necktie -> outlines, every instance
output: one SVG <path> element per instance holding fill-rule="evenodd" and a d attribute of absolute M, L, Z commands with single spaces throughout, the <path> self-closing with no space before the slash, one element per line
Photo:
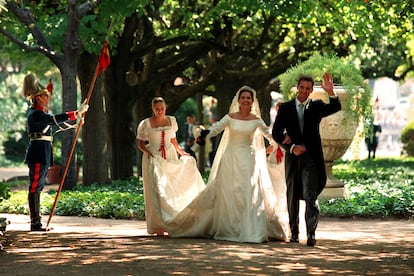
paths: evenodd
<path fill-rule="evenodd" d="M 298 114 L 300 129 L 303 134 L 304 117 L 304 104 L 302 103 L 301 102 L 298 106 Z"/>

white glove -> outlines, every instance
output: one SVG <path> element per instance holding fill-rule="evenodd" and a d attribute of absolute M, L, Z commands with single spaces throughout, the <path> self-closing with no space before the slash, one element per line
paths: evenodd
<path fill-rule="evenodd" d="M 83 118 L 83 114 L 86 113 L 89 107 L 89 105 L 84 103 L 82 103 L 78 110 L 76 112 L 76 116 L 78 120 L 81 120 Z"/>
<path fill-rule="evenodd" d="M 82 114 L 88 111 L 89 105 L 85 103 L 82 103 L 78 110 L 77 111 Z"/>
<path fill-rule="evenodd" d="M 203 125 L 196 125 L 194 126 L 193 127 L 193 136 L 196 138 L 200 136 L 201 135 L 201 131 L 206 129 L 205 128 Z"/>

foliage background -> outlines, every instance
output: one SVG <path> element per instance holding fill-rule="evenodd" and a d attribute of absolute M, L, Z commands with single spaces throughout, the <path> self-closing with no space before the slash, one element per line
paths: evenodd
<path fill-rule="evenodd" d="M 414 121 L 411 121 L 404 127 L 401 133 L 401 138 L 400 138 L 403 145 L 403 149 L 408 156 L 414 157 Z"/>
<path fill-rule="evenodd" d="M 22 85 L 25 74 L 0 74 L 2 77 L 2 83 L 5 85 L 0 85 L 0 96 L 2 107 L 0 113 L 0 123 L 1 129 L 6 131 L 0 132 L 0 166 L 19 166 L 23 163 L 25 150 L 28 143 L 28 138 L 26 132 L 26 113 L 31 104 L 30 101 L 23 96 L 21 83 Z M 59 81 L 58 83 L 58 75 L 54 74 L 48 74 L 52 80 L 54 87 L 54 92 L 49 107 L 51 113 L 60 113 L 62 103 L 61 86 Z M 46 86 L 48 79 L 45 77 L 38 76 L 40 83 Z M 60 140 L 60 135 L 56 135 L 54 144 L 59 144 Z M 58 150 L 58 154 L 60 155 L 60 151 Z"/>
<path fill-rule="evenodd" d="M 321 213 L 325 216 L 344 217 L 392 217 L 408 219 L 414 219 L 414 158 L 406 158 L 402 159 L 382 159 L 354 161 L 342 161 L 334 167 L 334 174 L 337 179 L 346 182 L 347 197 L 328 200 L 320 200 Z M 141 181 L 137 178 L 132 178 L 126 181 L 116 181 L 111 185 L 98 185 L 86 186 L 78 185 L 74 191 L 62 191 L 56 210 L 56 215 L 87 216 L 105 218 L 130 219 L 145 219 L 143 194 Z M 22 190 L 14 191 L 9 199 L 0 202 L 0 212 L 23 214 L 28 214 L 26 185 Z M 49 214 L 56 194 L 55 190 L 41 193 L 41 210 L 44 215 Z M 203 178 L 207 182 L 208 174 Z M 19 186 L 23 183 L 14 183 Z"/>
<path fill-rule="evenodd" d="M 339 57 L 335 55 L 322 54 L 316 52 L 308 59 L 289 68 L 286 72 L 279 76 L 280 82 L 280 91 L 285 97 L 285 99 L 292 99 L 296 94 L 296 88 L 299 77 L 303 75 L 309 75 L 313 77 L 315 82 L 315 86 L 318 86 L 323 81 L 323 77 L 326 72 L 332 75 L 335 85 L 340 85 L 344 87 L 347 92 L 348 96 L 347 106 L 343 109 L 349 110 L 356 122 L 361 121 L 364 121 L 372 116 L 372 107 L 371 103 L 372 99 L 372 93 L 364 79 L 360 71 L 356 68 L 354 64 L 340 59 Z"/>
<path fill-rule="evenodd" d="M 102 42 L 107 36 L 111 47 L 111 64 L 106 71 L 104 80 L 100 78 L 100 95 L 105 95 L 106 102 L 105 111 L 93 108 L 103 105 L 98 100 L 92 104 L 83 133 L 84 153 L 85 184 L 96 182 L 107 183 L 109 170 L 111 179 L 126 179 L 133 175 L 135 152 L 134 126 L 151 112 L 148 104 L 153 96 L 164 96 L 173 114 L 188 98 L 200 93 L 217 97 L 219 104 L 217 110 L 220 118 L 227 110 L 233 93 L 243 84 L 248 84 L 256 88 L 262 107 L 268 110 L 270 106 L 269 87 L 270 83 L 277 85 L 277 77 L 291 66 L 310 57 L 314 52 L 333 53 L 360 69 L 365 79 L 384 76 L 403 81 L 414 69 L 413 61 L 414 51 L 413 19 L 414 8 L 409 1 L 398 2 L 385 0 L 371 1 L 338 0 L 302 1 L 248 1 L 244 0 L 196 1 L 163 0 L 159 1 L 98 0 L 84 1 L 1 1 L 9 10 L 2 10 L 0 16 L 0 42 L 2 49 L 0 53 L 0 70 L 7 65 L 19 65 L 17 72 L 36 71 L 40 76 L 57 67 L 61 75 L 64 112 L 74 108 L 78 102 L 76 78 L 79 78 L 83 92 L 87 89 Z M 62 142 L 62 159 L 66 159 L 71 140 L 70 133 L 65 133 Z M 139 76 L 133 86 L 126 82 L 126 72 L 132 72 Z M 69 173 L 67 189 L 73 188 L 75 178 L 73 173 Z M 177 77 L 185 79 L 185 85 L 177 87 L 172 84 Z"/>

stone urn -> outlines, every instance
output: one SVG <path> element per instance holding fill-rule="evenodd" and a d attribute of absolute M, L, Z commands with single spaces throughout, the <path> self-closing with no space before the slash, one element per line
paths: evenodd
<path fill-rule="evenodd" d="M 326 188 L 337 188 L 344 187 L 344 183 L 334 178 L 332 172 L 332 168 L 334 164 L 334 161 L 342 157 L 350 146 L 357 129 L 358 124 L 357 123 L 350 112 L 351 111 L 345 110 L 347 105 L 348 95 L 345 89 L 341 86 L 335 86 L 334 89 L 340 100 L 342 106 L 341 110 L 327 117 L 323 118 L 320 124 L 320 132 L 322 143 L 327 179 Z M 313 99 L 321 99 L 325 102 L 329 102 L 329 95 L 319 86 L 315 86 L 313 91 L 309 97 Z"/>

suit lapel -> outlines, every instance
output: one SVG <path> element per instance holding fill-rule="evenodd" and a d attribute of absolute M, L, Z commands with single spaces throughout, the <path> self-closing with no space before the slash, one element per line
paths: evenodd
<path fill-rule="evenodd" d="M 297 114 L 296 102 L 294 98 L 290 103 L 290 110 L 291 114 L 290 115 L 292 127 L 297 134 L 300 135 L 301 135 L 300 127 L 299 123 L 298 112 Z"/>

